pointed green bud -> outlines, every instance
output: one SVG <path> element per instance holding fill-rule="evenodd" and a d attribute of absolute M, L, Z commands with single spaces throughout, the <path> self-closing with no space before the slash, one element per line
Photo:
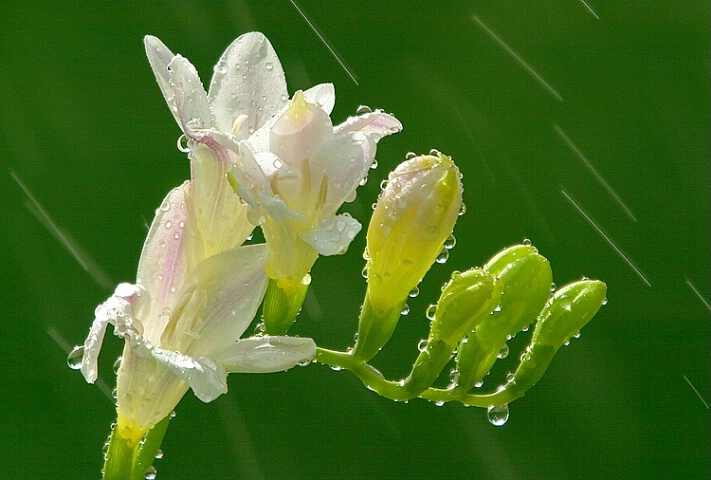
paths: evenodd
<path fill-rule="evenodd" d="M 310 277 L 308 274 L 300 284 L 293 282 L 284 285 L 277 280 L 269 279 L 269 281 L 263 304 L 264 332 L 265 334 L 274 336 L 285 335 L 295 320 L 303 304 L 310 282 Z"/>
<path fill-rule="evenodd" d="M 430 337 L 439 339 L 450 345 L 455 346 L 465 336 L 492 313 L 501 300 L 501 284 L 488 272 L 482 269 L 474 268 L 463 273 L 455 272 L 448 283 L 443 287 L 443 291 L 437 304 L 431 329 Z"/>
<path fill-rule="evenodd" d="M 489 316 L 484 319 L 460 346 L 457 359 L 460 372 L 458 383 L 461 389 L 468 390 L 484 377 L 493 365 L 509 337 L 516 334 L 535 320 L 549 298 L 552 279 L 552 274 L 549 262 L 531 245 L 516 245 L 503 250 L 492 258 L 485 267 L 491 274 L 495 275 L 503 290 L 500 307 Z"/>
<path fill-rule="evenodd" d="M 450 236 L 462 204 L 461 174 L 450 158 L 440 153 L 415 157 L 400 164 L 390 175 L 386 186 L 378 199 L 367 233 L 367 263 L 368 287 L 359 323 L 358 338 L 353 354 L 356 358 L 367 361 L 377 354 L 390 338 L 400 317 L 400 312 L 410 291 L 417 286 L 442 250 L 445 242 Z"/>
<path fill-rule="evenodd" d="M 604 282 L 593 280 L 582 280 L 565 286 L 556 292 L 541 313 L 538 320 L 529 345 L 522 356 L 522 360 L 514 375 L 513 379 L 504 386 L 504 390 L 514 398 L 518 398 L 539 381 L 545 372 L 559 348 L 563 345 L 591 320 L 605 302 L 606 286 Z"/>
<path fill-rule="evenodd" d="M 439 154 L 415 157 L 400 164 L 389 176 L 387 185 L 378 199 L 367 233 L 368 273 L 369 297 L 375 308 L 386 310 L 406 299 L 409 292 L 419 283 L 441 252 L 445 242 L 451 234 L 462 204 L 461 173 L 449 157 Z"/>

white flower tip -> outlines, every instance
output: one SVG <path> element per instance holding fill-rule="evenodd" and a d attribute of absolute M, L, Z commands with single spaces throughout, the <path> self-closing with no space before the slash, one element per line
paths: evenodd
<path fill-rule="evenodd" d="M 316 343 L 310 338 L 306 338 L 282 336 L 265 336 L 261 337 L 252 337 L 240 340 L 224 353 L 218 362 L 231 372 L 242 373 L 267 373 L 283 371 L 313 359 L 316 351 Z"/>

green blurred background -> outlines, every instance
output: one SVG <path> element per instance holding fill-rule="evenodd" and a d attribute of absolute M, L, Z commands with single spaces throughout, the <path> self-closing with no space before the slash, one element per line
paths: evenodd
<path fill-rule="evenodd" d="M 66 347 L 84 341 L 96 305 L 110 295 L 114 283 L 133 280 L 147 224 L 165 193 L 188 177 L 188 162 L 174 145 L 179 133 L 143 54 L 142 37 L 151 33 L 191 60 L 206 80 L 224 48 L 241 33 L 258 29 L 268 36 L 282 60 L 291 91 L 329 80 L 337 86 L 335 121 L 342 121 L 362 103 L 396 113 L 405 131 L 380 143 L 378 168 L 348 210 L 366 224 L 380 181 L 410 151 L 425 152 L 434 147 L 453 156 L 464 174 L 466 212 L 455 229 L 458 244 L 446 265 L 433 267 L 391 343 L 375 363 L 392 377 L 404 375 L 428 326 L 423 312 L 451 271 L 481 264 L 499 249 L 528 237 L 551 262 L 558 285 L 585 275 L 607 281 L 609 303 L 571 346 L 561 350 L 542 382 L 511 407 L 511 418 L 503 428 L 489 425 L 484 411 L 453 404 L 439 408 L 425 401 L 396 404 L 366 390 L 352 375 L 315 365 L 269 376 L 230 376 L 230 393 L 207 406 L 188 393 L 178 408 L 156 465 L 161 479 L 234 478 L 265 479 L 431 478 L 562 479 L 709 478 L 710 321 L 710 159 L 709 1 L 589 1 L 596 16 L 580 1 L 341 2 L 302 0 L 300 4 L 349 67 L 357 85 L 290 2 L 233 0 L 208 2 L 12 2 L 0 11 L 0 127 L 2 134 L 0 261 L 5 286 L 1 292 L 0 477 L 8 479 L 99 478 L 102 446 L 115 413 L 103 392 L 66 367 Z M 360 235 L 346 256 L 321 259 L 314 268 L 312 290 L 294 333 L 312 336 L 323 346 L 344 349 L 351 343 L 364 284 L 360 276 L 364 238 Z M 19 182 L 106 276 L 88 273 L 38 219 L 38 213 Z M 111 363 L 122 347 L 112 335 L 103 354 L 102 377 L 112 387 Z M 484 386 L 492 389 L 514 363 L 525 338 L 511 341 L 512 354 Z M 639 271 L 633 269 L 570 201 L 585 210 Z M 495 33 L 538 73 L 538 80 L 485 30 Z M 628 212 L 615 200 L 600 178 L 621 198 Z"/>

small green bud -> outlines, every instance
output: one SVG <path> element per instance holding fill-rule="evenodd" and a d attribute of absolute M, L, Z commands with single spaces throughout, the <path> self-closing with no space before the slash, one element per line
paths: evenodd
<path fill-rule="evenodd" d="M 454 273 L 451 279 L 444 287 L 436 308 L 431 329 L 430 337 L 441 340 L 450 345 L 455 346 L 464 336 L 468 334 L 495 309 L 501 299 L 501 284 L 488 272 L 482 269 L 475 268 L 462 273 Z"/>
<path fill-rule="evenodd" d="M 419 156 L 403 162 L 389 176 L 387 185 L 379 198 L 368 228 L 367 238 L 369 298 L 376 309 L 389 310 L 395 305 L 401 303 L 424 276 L 442 250 L 444 243 L 451 234 L 462 203 L 461 173 L 449 157 L 439 154 Z"/>
<path fill-rule="evenodd" d="M 522 356 L 522 360 L 511 381 L 505 385 L 505 390 L 515 397 L 519 397 L 539 381 L 547 369 L 558 349 L 588 323 L 605 302 L 606 286 L 604 282 L 593 280 L 582 280 L 565 286 L 556 292 L 540 314 L 530 344 Z"/>
<path fill-rule="evenodd" d="M 539 254 L 534 247 L 526 245 L 516 245 L 503 250 L 492 258 L 486 265 L 489 272 L 495 275 L 503 290 L 500 307 L 489 316 L 484 319 L 460 346 L 457 359 L 460 371 L 459 388 L 468 390 L 484 377 L 496 361 L 498 355 L 509 337 L 516 334 L 535 320 L 549 297 L 552 278 L 552 274 L 549 262 Z"/>

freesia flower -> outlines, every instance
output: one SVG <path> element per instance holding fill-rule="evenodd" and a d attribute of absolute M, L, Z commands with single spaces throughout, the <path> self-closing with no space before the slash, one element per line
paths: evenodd
<path fill-rule="evenodd" d="M 248 208 L 241 203 L 227 181 L 226 172 L 236 160 L 236 154 L 213 140 L 218 126 L 228 125 L 234 134 L 243 125 L 259 126 L 264 120 L 262 105 L 254 100 L 262 98 L 262 77 L 228 79 L 217 69 L 208 98 L 191 64 L 179 55 L 174 55 L 155 37 L 146 37 L 146 50 L 160 87 L 190 146 L 191 179 L 169 193 L 157 211 L 142 252 L 135 284 L 121 283 L 110 298 L 96 309 L 96 317 L 85 343 L 81 370 L 87 381 L 93 383 L 97 377 L 97 359 L 108 324 L 113 325 L 115 335 L 126 340 L 117 381 L 118 434 L 130 445 L 135 445 L 147 431 L 170 414 L 189 387 L 202 401 L 209 402 L 227 391 L 227 372 L 271 372 L 284 370 L 313 357 L 316 348 L 312 339 L 266 336 L 241 339 L 262 301 L 267 286 L 265 245 L 240 246 L 253 229 L 246 216 Z M 265 45 L 262 34 L 253 34 L 246 38 L 249 52 L 269 58 L 270 47 L 262 51 L 255 44 Z M 238 57 L 241 46 L 239 39 L 227 50 Z"/>

